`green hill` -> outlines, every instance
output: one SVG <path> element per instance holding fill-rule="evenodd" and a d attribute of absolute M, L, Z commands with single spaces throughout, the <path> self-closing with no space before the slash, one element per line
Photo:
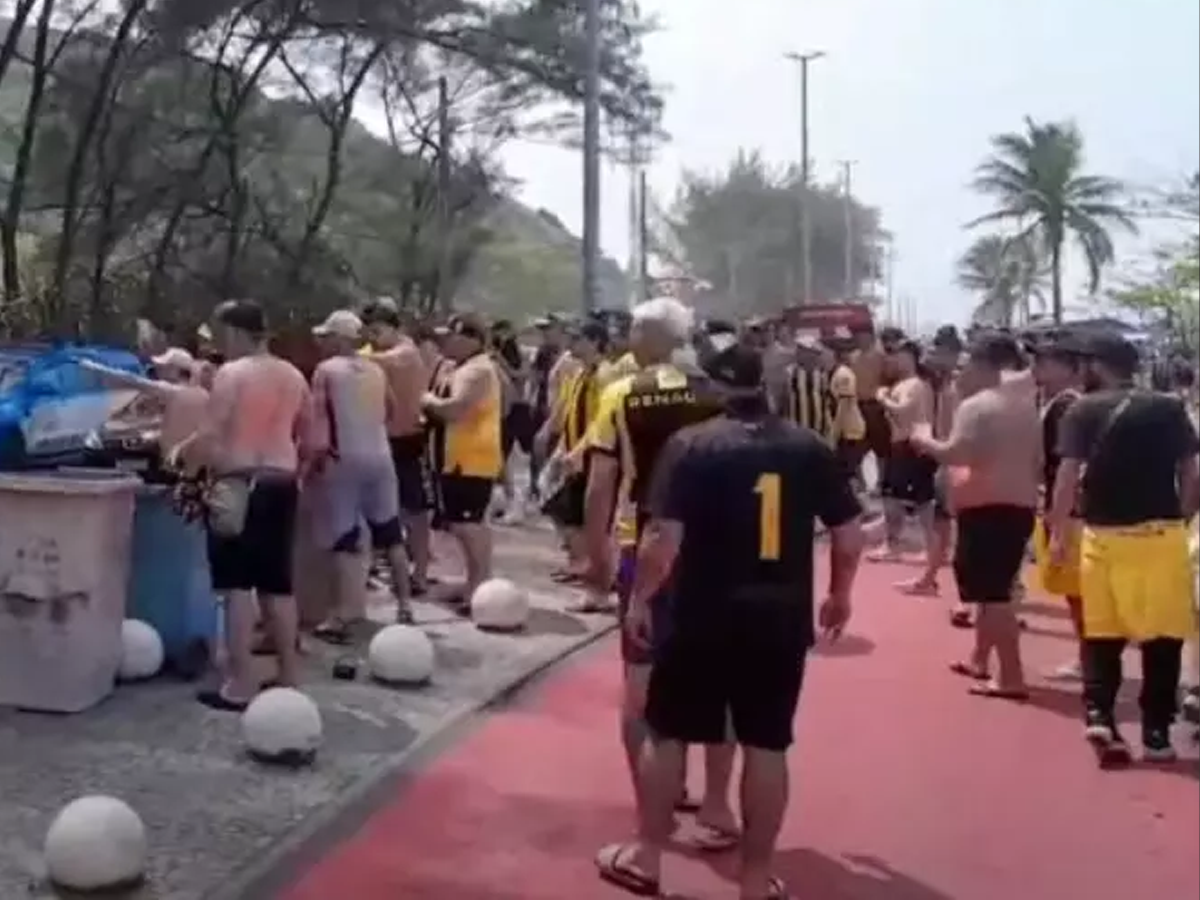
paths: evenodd
<path fill-rule="evenodd" d="M 337 261 L 329 267 L 337 284 L 322 283 L 332 304 L 347 297 L 377 294 L 404 296 L 404 285 L 412 282 L 415 254 L 437 254 L 426 235 L 415 241 L 408 233 L 415 181 L 429 182 L 431 174 L 425 162 L 399 154 L 391 144 L 355 121 L 346 132 L 339 183 L 330 209 L 318 236 L 322 252 Z M 493 197 L 481 219 L 472 225 L 474 251 L 455 289 L 455 305 L 520 319 L 552 309 L 578 309 L 581 296 L 581 241 L 548 211 L 530 209 L 505 190 Z M 277 100 L 258 94 L 254 99 L 251 127 L 267 133 L 242 174 L 254 192 L 278 199 L 279 209 L 308 210 L 325 175 L 329 130 L 309 106 L 294 99 Z M 29 67 L 16 62 L 0 84 L 0 176 L 7 185 L 21 134 L 30 80 Z M 109 268 L 121 271 L 136 258 L 143 267 L 148 247 L 160 232 L 165 214 L 152 213 L 123 239 Z M 601 295 L 605 305 L 623 305 L 628 291 L 622 268 L 606 257 L 600 268 Z M 60 228 L 56 214 L 28 212 L 22 217 L 22 231 L 52 239 Z M 44 175 L 33 194 L 42 202 L 57 200 L 58 180 Z M 188 253 L 212 253 L 212 240 L 186 243 Z M 302 230 L 303 214 L 290 221 L 282 214 L 289 229 Z M 164 77 L 187 82 L 188 73 L 171 72 Z M 39 161 L 54 156 L 38 144 Z M 53 121 L 41 130 L 48 134 L 55 129 Z"/>

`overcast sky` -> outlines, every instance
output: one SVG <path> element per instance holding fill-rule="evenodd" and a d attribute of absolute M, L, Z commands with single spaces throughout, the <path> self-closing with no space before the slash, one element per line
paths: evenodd
<path fill-rule="evenodd" d="M 798 78 L 784 51 L 824 50 L 829 56 L 812 64 L 810 84 L 810 146 L 818 179 L 833 180 L 837 159 L 856 159 L 855 193 L 878 208 L 897 241 L 896 293 L 915 298 L 921 321 L 966 319 L 971 301 L 953 284 L 953 262 L 969 240 L 960 227 L 987 206 L 967 188 L 973 166 L 987 153 L 990 134 L 1020 128 L 1024 117 L 1075 119 L 1085 135 L 1088 169 L 1143 184 L 1171 180 L 1200 166 L 1200 4 L 1192 0 L 739 0 L 641 0 L 663 25 L 647 46 L 648 66 L 667 89 L 666 128 L 673 137 L 650 171 L 651 186 L 663 203 L 672 197 L 681 169 L 718 169 L 742 147 L 762 150 L 769 160 L 785 162 L 799 156 Z M 579 155 L 538 145 L 513 144 L 504 157 L 526 203 L 553 210 L 574 231 L 582 225 Z M 628 244 L 628 177 L 609 168 L 604 174 L 602 239 L 605 250 L 624 263 Z"/>

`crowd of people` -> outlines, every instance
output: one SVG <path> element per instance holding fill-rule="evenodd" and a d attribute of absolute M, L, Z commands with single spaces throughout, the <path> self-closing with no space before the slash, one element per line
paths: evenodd
<path fill-rule="evenodd" d="M 1136 643 L 1142 655 L 1141 746 L 1146 759 L 1171 760 L 1185 643 L 1197 636 L 1189 530 L 1200 500 L 1193 376 L 1179 365 L 1166 384 L 1138 387 L 1143 368 L 1136 348 L 1120 337 L 1051 334 L 1034 341 L 1001 330 L 961 335 L 947 326 L 924 344 L 894 329 L 798 335 L 782 321 L 696 323 L 685 305 L 663 296 L 620 313 L 538 320 L 522 335 L 509 323 L 458 315 L 435 327 L 410 322 L 387 300 L 335 312 L 311 331 L 322 357 L 308 376 L 271 351 L 265 313 L 252 301 L 230 301 L 217 308 L 193 347 L 153 355 L 154 379 L 106 376 L 160 395 L 164 400 L 163 452 L 169 466 L 202 481 L 213 587 L 225 599 L 226 629 L 220 684 L 200 699 L 217 709 L 242 710 L 258 689 L 250 662 L 260 622 L 279 657 L 279 683 L 296 683 L 298 634 L 291 561 L 300 492 L 315 498 L 314 541 L 335 560 L 335 599 L 316 637 L 345 643 L 365 616 L 361 555 L 368 545 L 387 568 L 398 621 L 411 622 L 414 596 L 461 608 L 491 570 L 492 530 L 544 512 L 557 527 L 565 554 L 554 580 L 581 588 L 580 611 L 619 616 L 624 677 L 620 730 L 638 811 L 637 836 L 602 849 L 596 858 L 600 876 L 639 896 L 659 895 L 662 853 L 680 809 L 693 810 L 702 850 L 740 849 L 743 900 L 787 897 L 770 864 L 788 796 L 786 759 L 808 651 L 818 639 L 836 640 L 850 619 L 855 575 L 867 542 L 863 509 L 881 506 L 879 547 L 865 558 L 882 564 L 912 557 L 910 521 L 922 535 L 919 575 L 898 585 L 902 593 L 936 597 L 947 566 L 956 584 L 950 623 L 972 630 L 973 642 L 950 668 L 980 698 L 1021 703 L 1030 693 L 1021 654 L 1020 586 L 1031 544 L 1044 591 L 1063 597 L 1075 625 L 1079 653 L 1056 676 L 1080 678 L 1085 735 L 1107 767 L 1132 758 L 1115 713 L 1125 646 Z M 430 534 L 450 534 L 462 559 L 462 581 L 435 585 L 429 577 Z M 687 746 L 703 745 L 706 790 L 696 803 L 684 791 Z M 822 602 L 814 602 L 815 537 L 823 532 L 829 550 L 828 581 Z M 737 749 L 743 756 L 740 817 L 730 807 L 730 782 Z"/>

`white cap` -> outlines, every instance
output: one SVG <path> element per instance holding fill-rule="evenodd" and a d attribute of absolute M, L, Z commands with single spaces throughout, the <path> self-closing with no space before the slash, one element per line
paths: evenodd
<path fill-rule="evenodd" d="M 151 361 L 154 366 L 162 368 L 175 368 L 190 373 L 196 368 L 196 360 L 187 350 L 179 347 L 171 347 L 159 355 L 151 357 Z"/>
<path fill-rule="evenodd" d="M 360 339 L 363 327 L 361 319 L 353 312 L 349 310 L 337 310 L 330 314 L 324 322 L 314 327 L 312 333 L 317 336 L 331 336 L 353 340 Z"/>

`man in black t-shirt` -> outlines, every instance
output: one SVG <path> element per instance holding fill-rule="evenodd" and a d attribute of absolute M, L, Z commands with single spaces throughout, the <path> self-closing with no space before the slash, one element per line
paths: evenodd
<path fill-rule="evenodd" d="M 1200 476 L 1197 435 L 1182 405 L 1167 395 L 1139 390 L 1133 384 L 1139 363 L 1137 349 L 1119 336 L 1102 336 L 1089 343 L 1089 376 L 1095 391 L 1075 402 L 1061 420 L 1058 449 L 1061 458 L 1050 508 L 1051 556 L 1060 560 L 1066 555 L 1064 540 L 1073 500 L 1079 497 L 1079 515 L 1083 522 L 1081 581 L 1084 627 L 1084 693 L 1088 738 L 1099 751 L 1102 765 L 1128 762 L 1130 751 L 1117 729 L 1113 708 L 1122 679 L 1121 656 L 1127 641 L 1140 642 L 1142 655 L 1142 739 L 1146 759 L 1161 761 L 1175 758 L 1168 731 L 1176 715 L 1183 642 L 1195 633 L 1187 522 L 1197 511 Z"/>
<path fill-rule="evenodd" d="M 1043 452 L 1043 514 L 1039 519 L 1035 542 L 1039 576 L 1044 590 L 1050 594 L 1063 597 L 1069 611 L 1077 639 L 1082 640 L 1082 610 L 1079 595 L 1079 524 L 1075 516 L 1074 502 L 1070 514 L 1069 532 L 1064 542 L 1066 550 L 1061 564 L 1053 565 L 1049 557 L 1047 521 L 1050 517 L 1047 511 L 1052 501 L 1055 480 L 1061 460 L 1058 450 L 1061 423 L 1068 410 L 1083 394 L 1084 347 L 1081 342 L 1064 339 L 1039 345 L 1035 350 L 1034 375 L 1042 395 L 1041 416 Z M 1082 677 L 1081 648 L 1072 661 L 1054 670 L 1053 677 L 1060 680 L 1076 680 Z"/>
<path fill-rule="evenodd" d="M 814 520 L 820 518 L 831 531 L 830 593 L 818 612 L 821 627 L 830 638 L 838 636 L 850 616 L 850 593 L 861 548 L 860 509 L 848 475 L 829 446 L 814 433 L 767 413 L 760 353 L 738 344 L 716 356 L 707 370 L 727 396 L 727 413 L 672 436 L 655 468 L 626 628 L 631 641 L 655 647 L 645 719 L 656 740 L 644 750 L 641 771 L 643 828 L 638 843 L 609 846 L 598 860 L 603 877 L 637 893 L 658 894 L 662 852 L 673 828 L 672 806 L 688 743 L 721 743 L 731 722 L 735 740 L 744 748 L 741 896 L 751 898 L 786 896 L 784 885 L 771 875 L 772 855 L 787 799 L 786 758 L 808 650 L 815 638 L 813 591 Z M 665 621 L 651 616 L 650 603 L 669 580 L 670 612 Z"/>

